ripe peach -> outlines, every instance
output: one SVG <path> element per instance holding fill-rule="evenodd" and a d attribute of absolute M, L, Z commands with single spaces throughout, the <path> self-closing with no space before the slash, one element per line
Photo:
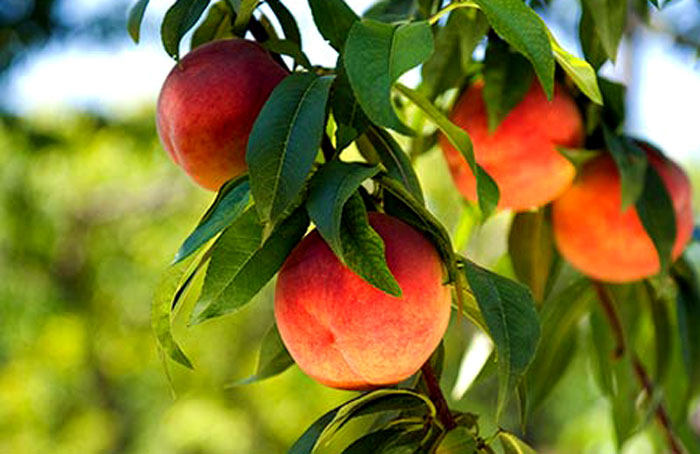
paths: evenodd
<path fill-rule="evenodd" d="M 534 81 L 530 89 L 521 102 L 509 112 L 493 133 L 488 130 L 487 112 L 483 99 L 483 82 L 479 81 L 468 88 L 456 102 L 450 117 L 453 122 L 468 132 L 472 140 L 476 160 L 496 182 L 500 190 L 499 209 L 509 208 L 518 211 L 544 205 L 560 195 L 571 183 L 575 175 L 574 166 L 556 150 L 557 146 L 574 148 L 582 145 L 584 136 L 582 117 L 574 102 L 562 86 L 556 85 L 553 100 L 549 102 L 538 82 Z M 466 161 L 443 135 L 440 142 L 455 184 L 464 197 L 473 201 L 477 200 L 475 179 Z"/>
<path fill-rule="evenodd" d="M 450 314 L 450 291 L 443 283 L 443 267 L 435 248 L 425 237 L 403 222 L 383 214 L 369 213 L 370 224 L 385 241 L 387 264 L 402 289 L 402 297 L 393 297 L 371 286 L 338 260 L 317 231 L 313 231 L 293 250 L 280 271 L 275 294 L 275 318 L 283 341 L 292 356 L 303 371 L 322 384 L 343 389 L 365 389 L 398 383 L 417 371 L 438 345 L 446 329 Z"/>
<path fill-rule="evenodd" d="M 249 134 L 260 110 L 274 88 L 288 73 L 257 43 L 240 39 L 231 39 L 212 42 L 197 48 L 185 56 L 169 73 L 162 88 L 157 105 L 157 128 L 162 144 L 176 164 L 180 165 L 199 185 L 211 190 L 216 190 L 226 181 L 246 171 L 245 156 Z"/>
<path fill-rule="evenodd" d="M 651 240 L 644 229 L 634 205 L 621 212 L 621 185 L 618 170 L 610 155 L 605 154 L 588 162 L 575 182 L 562 196 L 553 203 L 553 232 L 558 249 L 566 259 L 585 274 L 596 279 L 611 282 L 627 282 L 650 276 L 658 272 L 660 268 L 657 253 Z M 679 256 L 692 235 L 693 223 L 691 208 L 691 188 L 688 178 L 680 167 L 649 146 L 643 145 L 648 157 L 649 163 L 660 175 L 671 197 L 676 215 L 677 234 L 672 253 L 674 259 Z"/>

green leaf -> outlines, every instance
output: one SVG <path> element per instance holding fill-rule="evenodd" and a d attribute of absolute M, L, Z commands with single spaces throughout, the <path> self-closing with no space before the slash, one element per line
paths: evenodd
<path fill-rule="evenodd" d="M 346 39 L 352 26 L 359 18 L 350 7 L 346 4 L 344 0 L 309 0 L 309 4 L 313 17 L 315 23 L 320 33 L 336 50 L 342 50 Z"/>
<path fill-rule="evenodd" d="M 416 0 L 379 0 L 363 13 L 363 18 L 389 23 L 393 23 L 403 21 L 408 21 L 416 17 L 419 12 L 418 6 Z"/>
<path fill-rule="evenodd" d="M 477 175 L 477 190 L 480 208 L 481 208 L 485 219 L 496 208 L 500 195 L 497 184 L 480 165 L 477 164 L 474 155 L 472 142 L 466 131 L 453 123 L 428 100 L 418 92 L 407 87 L 401 84 L 397 84 L 396 88 L 407 97 L 425 113 L 445 135 L 453 146 L 458 149 L 469 165 L 475 175 Z"/>
<path fill-rule="evenodd" d="M 517 213 L 513 220 L 508 239 L 508 248 L 515 273 L 519 280 L 530 288 L 536 301 L 541 302 L 544 298 L 547 282 L 556 253 L 554 247 L 551 224 L 546 217 L 545 210 Z"/>
<path fill-rule="evenodd" d="M 582 50 L 585 58 L 593 67 L 597 71 L 607 59 L 606 52 L 600 39 L 597 32 L 593 17 L 586 5 L 586 3 L 582 1 L 582 8 L 581 19 L 579 25 L 579 39 L 581 43 Z"/>
<path fill-rule="evenodd" d="M 402 389 L 392 389 L 386 388 L 365 393 L 337 407 L 325 414 L 314 422 L 297 441 L 288 452 L 288 454 L 310 454 L 314 452 L 316 447 L 329 438 L 354 417 L 363 416 L 380 412 L 401 410 L 414 408 L 418 405 L 424 405 L 433 418 L 436 414 L 435 407 L 427 397 L 413 391 Z"/>
<path fill-rule="evenodd" d="M 398 119 L 391 102 L 391 86 L 402 74 L 426 60 L 433 51 L 433 36 L 429 25 L 426 21 L 395 25 L 365 19 L 354 23 L 350 30 L 344 49 L 344 63 L 351 86 L 360 105 L 365 113 L 375 124 L 393 129 L 402 134 L 411 135 L 412 131 Z"/>
<path fill-rule="evenodd" d="M 614 160 L 620 175 L 621 183 L 621 210 L 623 211 L 634 204 L 640 197 L 644 189 L 648 164 L 645 152 L 625 138 L 613 135 L 607 127 L 603 124 L 603 132 L 607 148 Z"/>
<path fill-rule="evenodd" d="M 263 47 L 274 53 L 290 56 L 294 59 L 295 66 L 299 65 L 309 70 L 313 69 L 310 61 L 299 45 L 299 44 L 294 41 L 286 39 L 282 40 L 271 38 L 262 43 Z"/>
<path fill-rule="evenodd" d="M 173 295 L 175 295 L 183 279 L 194 262 L 196 257 L 193 256 L 188 259 L 171 266 L 163 273 L 158 282 L 152 303 L 151 312 L 151 320 L 152 328 L 159 346 L 170 358 L 184 366 L 193 369 L 192 364 L 175 340 L 172 331 L 172 317 Z"/>
<path fill-rule="evenodd" d="M 626 116 L 625 102 L 626 98 L 626 87 L 619 83 L 608 80 L 603 78 L 599 78 L 599 84 L 602 92 L 604 103 L 604 119 L 606 124 L 613 128 L 619 128 L 623 123 Z"/>
<path fill-rule="evenodd" d="M 256 372 L 255 374 L 241 381 L 234 384 L 233 386 L 248 384 L 266 379 L 279 374 L 283 372 L 295 363 L 283 343 L 276 325 L 277 324 L 273 324 L 263 339 L 258 360 Z"/>
<path fill-rule="evenodd" d="M 265 0 L 277 18 L 282 28 L 286 40 L 293 41 L 301 51 L 302 45 L 302 40 L 298 26 L 298 25 L 294 17 L 286 6 L 279 0 Z"/>
<path fill-rule="evenodd" d="M 402 293 L 400 286 L 392 274 L 386 262 L 384 242 L 377 232 L 370 226 L 362 198 L 358 193 L 354 193 L 347 201 L 343 209 L 342 220 L 340 227 L 340 237 L 342 245 L 342 256 L 346 265 L 354 272 L 372 286 L 393 296 L 400 297 Z"/>
<path fill-rule="evenodd" d="M 508 45 L 500 39 L 490 39 L 485 55 L 483 73 L 484 80 L 483 99 L 486 107 L 489 132 L 493 133 L 510 111 L 522 101 L 530 89 L 534 75 L 529 62 L 521 54 L 511 52 Z"/>
<path fill-rule="evenodd" d="M 474 0 L 486 16 L 489 22 L 498 35 L 526 57 L 531 63 L 548 98 L 552 99 L 554 87 L 554 59 L 546 26 L 540 17 L 521 0 Z"/>
<path fill-rule="evenodd" d="M 686 257 L 682 257 L 673 267 L 673 276 L 678 286 L 678 291 L 676 302 L 678 329 L 684 365 L 689 379 L 691 392 L 689 394 L 700 389 L 700 288 L 696 271 Z"/>
<path fill-rule="evenodd" d="M 253 14 L 254 10 L 258 7 L 260 0 L 238 0 L 239 5 L 233 27 L 233 33 L 237 36 L 243 38 L 249 22 Z"/>
<path fill-rule="evenodd" d="M 608 58 L 614 63 L 616 59 L 618 46 L 624 32 L 627 16 L 627 0 L 582 0 L 582 6 L 590 17 L 594 26 L 594 30 Z"/>
<path fill-rule="evenodd" d="M 319 148 L 325 128 L 326 108 L 332 77 L 320 77 L 306 72 L 305 74 L 293 74 L 284 79 L 274 90 L 262 109 L 252 129 L 248 143 L 246 159 L 248 165 L 253 197 L 261 220 L 265 223 L 275 223 L 301 192 Z"/>
<path fill-rule="evenodd" d="M 472 55 L 477 45 L 488 29 L 488 24 L 483 13 L 475 9 L 458 9 L 451 13 L 444 27 L 439 28 L 435 41 L 435 50 L 431 56 L 423 65 L 421 71 L 423 86 L 426 90 L 428 99 L 433 99 L 438 95 L 451 88 L 458 87 L 466 75 L 465 73 L 472 61 Z M 460 64 L 456 64 L 459 60 Z"/>
<path fill-rule="evenodd" d="M 595 70 L 587 61 L 579 58 L 569 53 L 560 46 L 550 32 L 550 43 L 554 52 L 554 57 L 559 64 L 584 94 L 596 104 L 603 105 L 603 100 Z"/>
<path fill-rule="evenodd" d="M 330 102 L 333 115 L 337 125 L 336 138 L 336 150 L 341 151 L 351 144 L 357 137 L 365 132 L 369 126 L 369 121 L 359 105 L 351 87 L 341 59 L 339 59 L 336 68 L 336 77 L 331 90 L 331 98 Z"/>
<path fill-rule="evenodd" d="M 672 333 L 675 331 L 671 321 L 670 310 L 667 299 L 658 294 L 647 279 L 644 283 L 647 291 L 652 321 L 654 326 L 655 364 L 653 377 L 657 386 L 663 386 L 664 381 L 670 366 L 672 355 L 669 353 L 673 351 Z"/>
<path fill-rule="evenodd" d="M 378 159 L 371 159 L 371 156 L 364 155 L 371 162 L 381 162 L 387 170 L 389 176 L 398 182 L 418 201 L 424 205 L 424 198 L 420 184 L 414 170 L 408 157 L 390 133 L 380 128 L 371 127 L 366 131 L 366 136 L 377 155 Z M 361 141 L 358 145 L 361 152 L 364 152 Z"/>
<path fill-rule="evenodd" d="M 402 430 L 398 428 L 388 428 L 369 433 L 359 438 L 349 445 L 346 449 L 342 451 L 342 454 L 375 454 L 383 452 L 385 447 L 391 443 L 395 438 L 402 434 Z"/>
<path fill-rule="evenodd" d="M 465 274 L 483 315 L 494 343 L 498 357 L 499 383 L 499 391 L 497 411 L 497 419 L 500 418 L 509 397 L 535 356 L 540 336 L 540 322 L 531 293 L 527 288 L 513 281 L 478 266 L 469 261 L 465 261 Z"/>
<path fill-rule="evenodd" d="M 252 207 L 236 220 L 217 240 L 212 249 L 212 258 L 205 277 L 201 295 L 190 323 L 194 324 L 239 310 L 253 298 L 280 268 L 288 255 L 306 233 L 309 221 L 305 210 L 301 207 L 295 211 L 273 231 L 263 243 L 263 226 L 259 221 Z"/>
<path fill-rule="evenodd" d="M 661 273 L 666 272 L 671 263 L 671 256 L 677 233 L 675 208 L 664 182 L 653 166 L 647 165 L 643 190 L 635 205 L 638 215 L 645 230 L 651 239 L 658 254 Z"/>
<path fill-rule="evenodd" d="M 503 448 L 504 454 L 536 454 L 536 451 L 528 445 L 513 434 L 505 431 L 502 431 L 498 433 L 498 438 Z"/>
<path fill-rule="evenodd" d="M 233 37 L 232 29 L 235 13 L 226 1 L 222 0 L 214 4 L 209 10 L 205 19 L 202 23 L 195 31 L 192 36 L 191 43 L 191 48 L 193 49 L 209 42 L 220 39 Z"/>
<path fill-rule="evenodd" d="M 140 30 L 146 8 L 150 0 L 139 0 L 130 8 L 127 24 L 129 34 L 134 42 L 138 45 L 140 38 Z"/>
<path fill-rule="evenodd" d="M 344 262 L 341 238 L 341 217 L 343 213 L 343 208 L 346 202 L 365 180 L 377 174 L 379 170 L 379 166 L 370 166 L 357 163 L 347 163 L 335 160 L 324 164 L 314 175 L 309 184 L 309 191 L 306 206 L 311 219 L 314 223 L 322 237 L 340 260 Z"/>
<path fill-rule="evenodd" d="M 186 239 L 176 254 L 173 263 L 177 263 L 189 256 L 234 221 L 250 203 L 250 186 L 247 177 L 243 176 L 225 183 L 220 190 L 216 198 L 195 229 Z"/>
<path fill-rule="evenodd" d="M 590 317 L 591 329 L 591 334 L 593 338 L 595 356 L 597 368 L 597 375 L 599 386 L 612 405 L 612 419 L 614 424 L 618 449 L 638 428 L 638 416 L 635 406 L 635 402 L 637 394 L 637 383 L 632 371 L 632 366 L 628 354 L 619 359 L 614 359 L 610 353 L 616 348 L 616 342 L 611 333 L 611 329 L 599 307 L 594 307 Z"/>
<path fill-rule="evenodd" d="M 168 10 L 165 15 L 161 27 L 161 36 L 163 45 L 167 53 L 176 60 L 179 60 L 179 48 L 182 38 L 197 22 L 207 7 L 210 0 L 177 0 Z"/>
<path fill-rule="evenodd" d="M 379 182 L 388 192 L 385 196 L 385 209 L 388 214 L 399 218 L 421 231 L 427 234 L 437 248 L 446 263 L 452 263 L 454 260 L 454 253 L 449 235 L 443 226 L 428 210 L 423 203 L 417 200 L 414 195 L 395 179 L 387 177 L 381 177 Z M 391 203 L 389 196 L 393 196 L 393 203 Z"/>
<path fill-rule="evenodd" d="M 567 264 L 565 269 L 559 273 L 554 286 L 559 288 L 550 292 L 542 305 L 541 320 L 541 342 L 548 347 L 539 349 L 521 382 L 519 392 L 521 403 L 521 426 L 526 426 L 532 414 L 552 392 L 563 376 L 576 355 L 578 344 L 578 324 L 588 312 L 595 295 L 588 279 L 576 272 Z"/>
<path fill-rule="evenodd" d="M 466 427 L 457 427 L 447 433 L 440 443 L 435 454 L 478 454 L 477 441 L 472 433 Z"/>
<path fill-rule="evenodd" d="M 596 157 L 600 155 L 603 152 L 600 150 L 594 150 L 578 148 L 574 148 L 556 147 L 558 152 L 566 158 L 569 162 L 575 166 L 577 172 L 580 171 L 584 164 Z"/>

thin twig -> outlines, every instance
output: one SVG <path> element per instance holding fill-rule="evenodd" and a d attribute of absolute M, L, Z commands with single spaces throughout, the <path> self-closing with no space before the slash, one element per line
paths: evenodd
<path fill-rule="evenodd" d="M 678 441 L 673 432 L 670 419 L 666 410 L 662 403 L 660 403 L 656 406 L 655 415 L 657 421 L 665 435 L 668 444 L 673 454 L 683 454 L 684 451 L 681 445 Z M 646 370 L 637 355 L 633 353 L 633 363 L 635 374 L 641 386 L 650 397 L 653 396 L 654 390 L 654 386 Z"/>
<path fill-rule="evenodd" d="M 443 425 L 447 432 L 457 426 L 456 422 L 450 411 L 446 400 L 442 392 L 435 374 L 428 360 L 422 367 L 421 370 L 428 389 L 428 393 L 430 398 L 434 403 L 436 407 L 438 419 Z"/>
<path fill-rule="evenodd" d="M 613 358 L 617 360 L 621 358 L 625 353 L 626 349 L 625 344 L 625 340 L 621 322 L 613 303 L 604 285 L 600 282 L 594 280 L 593 285 L 598 295 L 598 299 L 604 311 L 614 336 L 615 336 L 617 345 L 613 353 Z M 655 416 L 657 421 L 665 435 L 672 454 L 685 454 L 684 450 L 674 434 L 668 414 L 662 402 L 660 402 L 655 409 Z M 648 396 L 653 396 L 654 390 L 654 386 L 644 366 L 636 353 L 631 352 L 632 363 L 634 371 L 641 388 L 646 392 Z"/>
<path fill-rule="evenodd" d="M 598 296 L 598 300 L 610 324 L 613 335 L 615 338 L 616 346 L 612 353 L 613 360 L 619 360 L 625 354 L 625 340 L 622 325 L 613 303 L 603 283 L 594 280 L 593 284 Z"/>

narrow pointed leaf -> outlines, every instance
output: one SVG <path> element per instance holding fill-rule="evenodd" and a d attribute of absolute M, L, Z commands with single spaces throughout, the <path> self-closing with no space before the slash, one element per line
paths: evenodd
<path fill-rule="evenodd" d="M 253 197 L 262 222 L 274 224 L 301 192 L 318 150 L 325 129 L 326 107 L 332 77 L 319 77 L 310 73 L 289 75 L 274 90 L 262 109 L 254 125 L 249 138 L 246 159 L 248 165 Z"/>
<path fill-rule="evenodd" d="M 613 63 L 616 60 L 617 50 L 625 28 L 627 16 L 627 0 L 582 0 L 582 6 L 590 16 L 594 25 L 594 31 L 600 41 L 601 45 L 607 56 Z"/>
<path fill-rule="evenodd" d="M 256 370 L 255 374 L 233 385 L 234 386 L 248 384 L 263 380 L 279 374 L 287 370 L 294 362 L 283 343 L 276 325 L 277 324 L 273 324 L 266 334 L 262 341 Z"/>
<path fill-rule="evenodd" d="M 170 358 L 184 366 L 193 369 L 192 364 L 175 340 L 172 331 L 172 313 L 171 309 L 174 296 L 183 279 L 186 275 L 188 270 L 194 262 L 194 256 L 175 265 L 169 267 L 162 275 L 156 287 L 151 309 L 151 322 L 154 333 L 159 346 Z"/>
<path fill-rule="evenodd" d="M 282 28 L 286 40 L 294 42 L 301 50 L 302 46 L 302 41 L 300 31 L 297 23 L 294 17 L 287 7 L 279 0 L 265 0 L 277 18 Z"/>
<path fill-rule="evenodd" d="M 599 105 L 603 105 L 603 99 L 598 82 L 596 73 L 592 66 L 585 60 L 579 58 L 571 54 L 562 48 L 550 33 L 550 41 L 554 54 L 555 59 L 564 70 L 584 94 L 595 103 Z"/>
<path fill-rule="evenodd" d="M 336 138 L 336 149 L 340 152 L 352 143 L 355 139 L 366 131 L 369 126 L 369 121 L 359 105 L 351 87 L 341 59 L 339 59 L 336 65 L 336 77 L 331 91 L 332 93 L 330 102 L 333 115 L 337 125 Z"/>
<path fill-rule="evenodd" d="M 645 153 L 637 146 L 629 142 L 626 138 L 615 136 L 604 124 L 603 131 L 606 145 L 615 162 L 620 175 L 621 183 L 621 199 L 622 201 L 621 210 L 625 210 L 629 207 L 635 204 L 643 192 L 646 179 L 647 159 Z"/>
<path fill-rule="evenodd" d="M 397 84 L 396 88 L 407 97 L 426 114 L 445 135 L 453 146 L 458 149 L 469 165 L 475 175 L 477 175 L 477 191 L 480 207 L 486 218 L 494 210 L 498 203 L 500 197 L 500 193 L 496 183 L 481 166 L 477 164 L 474 154 L 472 141 L 466 131 L 453 123 L 428 100 L 417 91 L 409 88 L 401 84 Z"/>
<path fill-rule="evenodd" d="M 547 281 L 555 255 L 554 243 L 551 224 L 546 218 L 544 209 L 536 212 L 528 212 L 518 213 L 513 221 L 508 239 L 508 248 L 515 273 L 519 280 L 530 288 L 536 301 L 543 302 Z"/>
<path fill-rule="evenodd" d="M 308 217 L 304 209 L 298 209 L 276 228 L 263 243 L 264 226 L 259 222 L 254 209 L 251 208 L 235 221 L 217 240 L 213 247 L 211 262 L 205 277 L 201 295 L 191 322 L 196 324 L 206 320 L 236 311 L 249 302 L 277 272 L 290 252 L 302 238 L 308 227 Z"/>
<path fill-rule="evenodd" d="M 504 454 L 536 454 L 535 450 L 528 445 L 523 441 L 514 435 L 508 432 L 503 431 L 498 434 L 498 438 L 503 448 Z"/>
<path fill-rule="evenodd" d="M 129 34 L 134 42 L 138 45 L 140 38 L 140 33 L 141 25 L 149 0 L 139 0 L 130 8 L 127 24 Z"/>
<path fill-rule="evenodd" d="M 183 37 L 197 22 L 207 7 L 210 0 L 177 0 L 165 14 L 161 27 L 161 36 L 163 45 L 167 53 L 176 60 L 179 60 L 179 51 L 180 43 Z"/>
<path fill-rule="evenodd" d="M 177 263 L 190 255 L 228 226 L 237 218 L 250 203 L 250 186 L 245 176 L 227 183 L 222 187 L 213 203 L 195 229 L 186 239 L 175 256 L 173 263 Z"/>

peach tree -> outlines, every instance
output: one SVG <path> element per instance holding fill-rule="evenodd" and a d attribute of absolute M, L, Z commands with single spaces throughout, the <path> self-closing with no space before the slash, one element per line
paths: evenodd
<path fill-rule="evenodd" d="M 189 316 L 192 324 L 241 311 L 268 282 L 276 278 L 275 322 L 262 342 L 257 370 L 246 382 L 266 379 L 294 365 L 325 385 L 363 392 L 318 418 L 289 449 L 290 454 L 311 454 L 356 417 L 375 417 L 370 429 L 346 447 L 343 453 L 530 453 L 526 424 L 569 368 L 583 334 L 591 338 L 595 380 L 609 402 L 618 446 L 641 430 L 653 430 L 660 451 L 700 453 L 700 439 L 689 423 L 691 404 L 700 390 L 700 283 L 692 254 L 685 252 L 693 237 L 690 182 L 682 170 L 654 146 L 625 135 L 625 87 L 598 74 L 602 64 L 615 60 L 625 28 L 663 7 L 658 1 L 582 0 L 578 35 L 584 59 L 564 50 L 541 17 L 549 3 L 514 0 L 379 0 L 360 17 L 344 0 L 307 0 L 319 33 L 338 54 L 334 67 L 316 66 L 304 52 L 292 0 L 176 0 L 163 17 L 161 31 L 164 50 L 176 61 L 158 100 L 157 124 L 161 141 L 175 163 L 204 188 L 218 190 L 213 202 L 181 246 L 158 286 L 152 308 L 153 330 L 163 354 L 185 367 L 193 366 L 172 335 L 172 319 L 196 275 L 205 273 L 196 306 Z M 490 417 L 503 422 L 493 434 L 480 431 L 479 415 L 451 409 L 439 383 L 447 352 L 441 341 L 451 314 L 458 324 L 470 324 L 495 347 L 485 364 L 477 364 L 479 377 L 496 375 L 499 385 Z M 433 214 L 414 167 L 416 159 L 439 145 L 463 202 L 455 206 L 464 220 L 453 233 Z M 464 254 L 469 229 L 504 211 L 510 214 L 507 255 L 491 270 Z M 130 10 L 128 28 L 135 42 L 149 0 L 138 0 Z M 421 79 L 410 87 L 400 76 L 416 68 Z M 192 29 L 190 53 L 180 56 L 181 40 Z M 504 422 L 517 403 L 520 426 Z"/>

